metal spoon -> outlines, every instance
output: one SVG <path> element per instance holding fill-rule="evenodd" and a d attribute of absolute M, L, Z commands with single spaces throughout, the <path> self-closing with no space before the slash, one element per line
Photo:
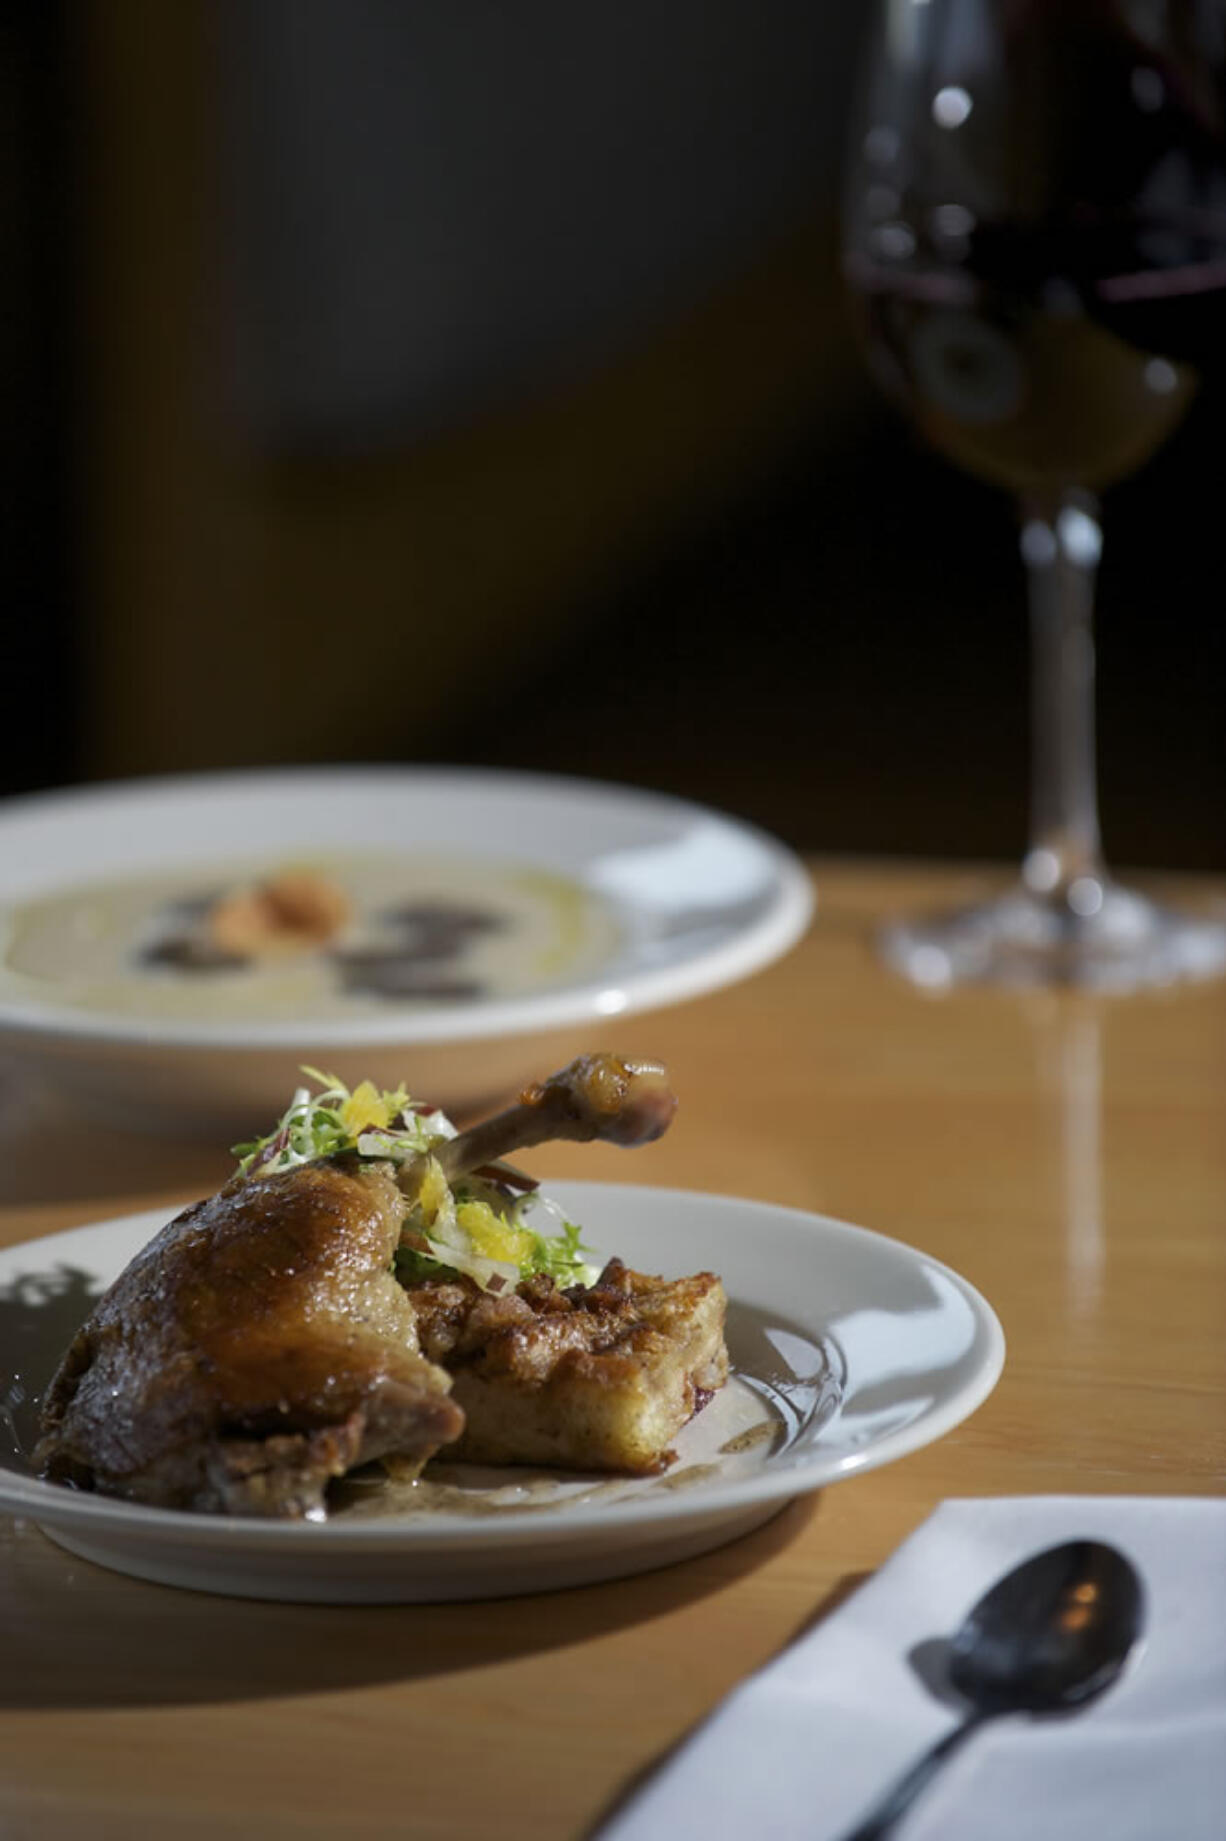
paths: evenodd
<path fill-rule="evenodd" d="M 1024 1562 L 994 1585 L 969 1613 L 949 1646 L 949 1679 L 972 1709 L 962 1723 L 934 1746 L 893 1787 L 873 1812 L 845 1837 L 845 1841 L 881 1841 L 953 1752 L 986 1721 L 1009 1713 L 1054 1714 L 1078 1710 L 1114 1683 L 1140 1634 L 1144 1615 L 1144 1589 L 1131 1563 L 1112 1546 L 1083 1539 L 1053 1547 Z"/>

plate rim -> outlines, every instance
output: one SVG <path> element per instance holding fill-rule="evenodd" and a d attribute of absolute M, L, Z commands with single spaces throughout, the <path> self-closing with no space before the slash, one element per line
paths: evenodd
<path fill-rule="evenodd" d="M 438 1553 L 438 1548 L 469 1555 L 492 1551 L 514 1552 L 525 1546 L 572 1545 L 576 1536 L 669 1527 L 732 1516 L 772 1502 L 781 1509 L 787 1501 L 898 1460 L 936 1442 L 978 1409 L 994 1390 L 1005 1364 L 1006 1340 L 998 1314 L 979 1289 L 949 1265 L 905 1241 L 844 1220 L 791 1205 L 679 1187 L 565 1179 L 549 1183 L 550 1193 L 580 1199 L 575 1212 L 582 1217 L 584 1195 L 648 1193 L 659 1205 L 699 1203 L 725 1211 L 757 1211 L 853 1244 L 865 1242 L 950 1281 L 969 1309 L 984 1347 L 977 1367 L 948 1396 L 905 1425 L 885 1433 L 826 1467 L 812 1460 L 773 1466 L 707 1489 L 597 1506 L 517 1508 L 513 1515 L 474 1522 L 433 1514 L 419 1521 L 411 1516 L 314 1523 L 255 1520 L 121 1502 L 0 1469 L 0 1513 L 145 1543 L 165 1536 L 168 1549 L 201 1546 L 217 1551 L 322 1558 L 333 1555 Z M 3 1257 L 99 1230 L 149 1227 L 150 1236 L 170 1218 L 162 1208 L 107 1217 L 0 1249 Z"/>
<path fill-rule="evenodd" d="M 587 977 L 578 983 L 520 997 L 419 1010 L 392 1006 L 365 1019 L 333 1018 L 301 1023 L 273 1020 L 242 1025 L 155 1017 L 129 1017 L 0 996 L 0 1035 L 19 1047 L 103 1045 L 128 1049 L 207 1050 L 237 1054 L 291 1053 L 313 1047 L 346 1049 L 470 1042 L 579 1026 L 682 1002 L 734 983 L 777 960 L 804 936 L 817 906 L 813 880 L 796 851 L 761 826 L 702 803 L 656 789 L 571 775 L 460 766 L 345 765 L 140 777 L 34 792 L 0 802 L 0 845 L 9 824 L 62 814 L 67 823 L 82 808 L 171 800 L 176 795 L 236 800 L 251 792 L 273 797 L 305 797 L 325 786 L 375 786 L 419 798 L 452 787 L 565 798 L 580 806 L 605 802 L 660 815 L 704 820 L 755 849 L 770 872 L 769 905 L 730 939 L 665 968 L 642 967 L 619 977 Z"/>

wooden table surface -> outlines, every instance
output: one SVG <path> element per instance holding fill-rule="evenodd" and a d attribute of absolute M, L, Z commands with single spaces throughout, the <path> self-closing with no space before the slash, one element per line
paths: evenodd
<path fill-rule="evenodd" d="M 881 969 L 871 931 L 882 915 L 968 891 L 975 877 L 931 868 L 817 863 L 819 914 L 810 936 L 778 966 L 727 992 L 617 1026 L 603 1045 L 667 1059 L 683 1103 L 671 1134 L 633 1157 L 606 1147 L 554 1147 L 533 1154 L 537 1174 L 654 1183 L 767 1198 L 868 1225 L 951 1263 L 994 1302 L 1010 1345 L 999 1387 L 971 1419 L 923 1452 L 790 1505 L 766 1527 L 711 1555 L 618 1583 L 482 1604 L 341 1608 L 252 1603 L 145 1585 L 68 1558 L 30 1526 L 0 1517 L 0 1828 L 4 1841 L 235 1836 L 578 1837 L 732 1687 L 868 1574 L 947 1496 L 1023 1493 L 1220 1493 L 1226 1485 L 1226 982 L 1124 999 L 969 990 L 938 998 L 917 993 Z M 224 1148 L 120 1138 L 84 1124 L 64 1143 L 49 1100 L 12 1092 L 0 1137 L 0 1239 L 7 1242 L 204 1193 L 229 1170 Z M 1220 901 L 1224 892 L 1196 882 L 1175 889 Z"/>

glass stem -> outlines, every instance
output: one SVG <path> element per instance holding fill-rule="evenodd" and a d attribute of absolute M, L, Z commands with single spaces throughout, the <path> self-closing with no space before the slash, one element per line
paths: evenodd
<path fill-rule="evenodd" d="M 1102 542 L 1097 503 L 1089 494 L 1069 492 L 1048 505 L 1024 505 L 1020 547 L 1028 576 L 1031 634 L 1032 682 L 1031 704 L 1032 736 L 1030 835 L 1022 876 L 1031 892 L 1046 899 L 1066 900 L 1071 887 L 1087 879 L 1098 884 L 1103 876 L 1096 781 L 1093 607 L 1095 580 Z M 1081 906 L 1075 890 L 1071 906 Z"/>

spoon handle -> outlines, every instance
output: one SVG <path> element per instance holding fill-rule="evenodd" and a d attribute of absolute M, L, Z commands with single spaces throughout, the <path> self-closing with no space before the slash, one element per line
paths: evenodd
<path fill-rule="evenodd" d="M 895 1824 L 955 1750 L 992 1715 L 984 1710 L 977 1710 L 933 1746 L 896 1782 L 865 1819 L 844 1837 L 844 1841 L 883 1841 Z"/>

